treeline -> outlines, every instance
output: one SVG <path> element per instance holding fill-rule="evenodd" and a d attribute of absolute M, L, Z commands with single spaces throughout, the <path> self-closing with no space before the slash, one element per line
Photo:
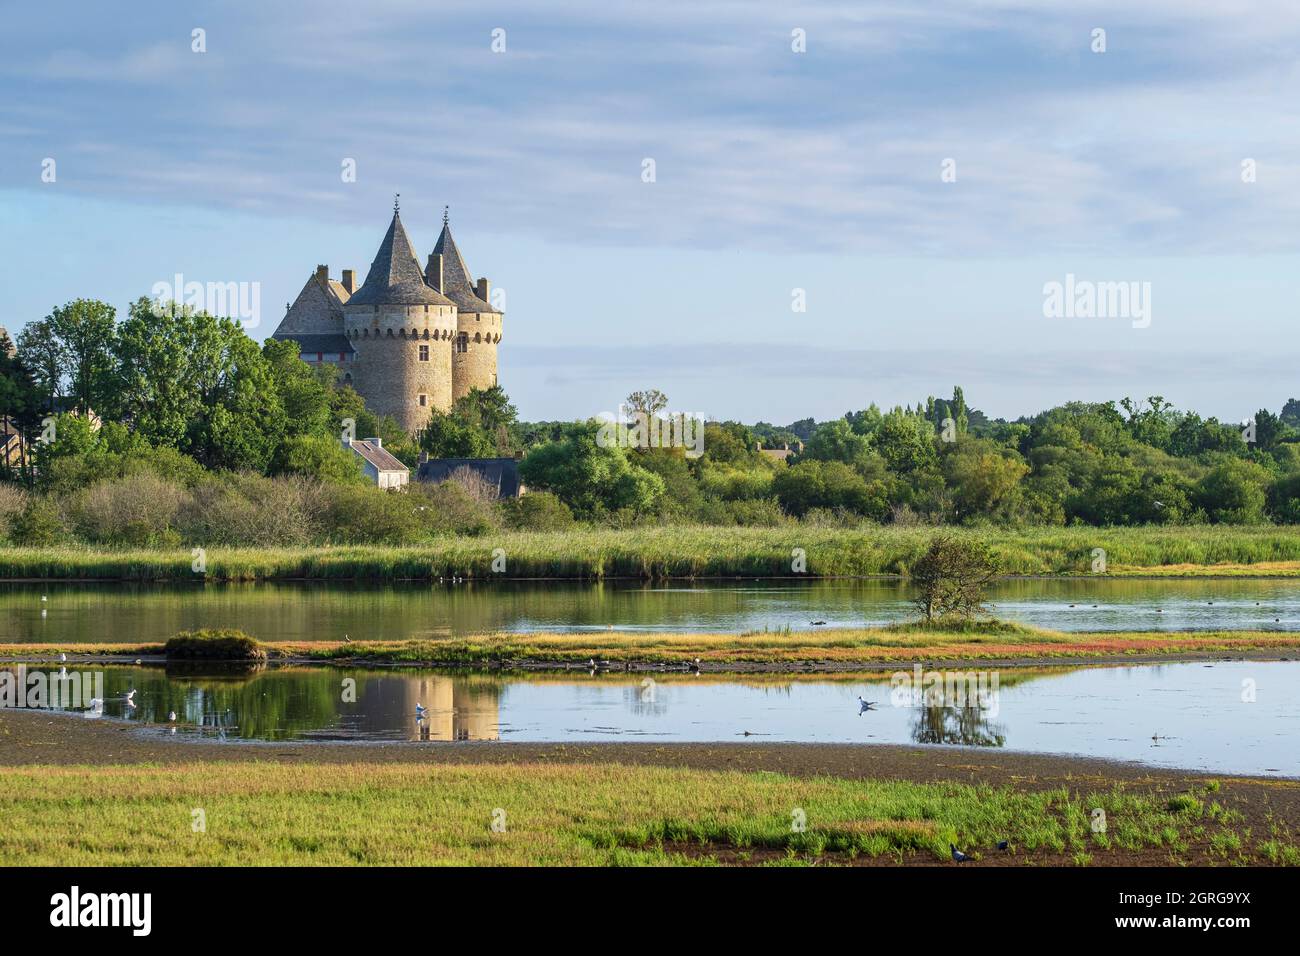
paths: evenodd
<path fill-rule="evenodd" d="M 26 441 L 9 448 L 0 489 L 0 541 L 36 546 L 72 542 L 142 545 L 297 545 L 331 543 L 417 544 L 445 534 L 477 534 L 498 528 L 555 528 L 574 519 L 552 495 L 498 504 L 494 494 L 470 481 L 413 487 L 408 495 L 388 495 L 363 478 L 360 458 L 340 444 L 346 421 L 357 438 L 377 436 L 407 464 L 415 464 L 420 442 L 453 441 L 468 435 L 465 455 L 485 454 L 494 414 L 515 417 L 499 388 L 489 396 L 470 395 L 444 429 L 412 438 L 390 420 L 372 414 L 354 389 L 337 386 L 334 367 L 313 368 L 300 360 L 295 343 L 270 340 L 258 347 L 237 322 L 141 298 L 119 324 L 110 305 L 79 299 L 24 327 L 16 346 L 0 334 L 0 414 L 6 434 L 20 434 Z"/>
<path fill-rule="evenodd" d="M 107 304 L 79 299 L 26 326 L 15 346 L 0 336 L 0 409 L 4 431 L 23 434 L 25 453 L 9 447 L 0 494 L 0 539 L 16 543 L 213 544 L 419 543 L 442 534 L 483 534 L 494 529 L 556 529 L 580 522 L 620 527 L 661 524 L 854 527 L 864 525 L 1160 525 L 1300 523 L 1300 403 L 1293 399 L 1277 414 L 1262 409 L 1244 426 L 1175 410 L 1158 395 L 1144 402 L 1072 403 L 1014 422 L 991 419 L 968 405 L 963 392 L 884 412 L 873 405 L 825 423 L 807 419 L 787 425 L 706 423 L 702 451 L 600 442 L 602 422 L 521 422 L 502 388 L 471 392 L 413 437 L 369 411 L 355 390 L 337 385 L 335 368 L 303 364 L 293 342 L 255 343 L 236 322 L 140 298 L 120 323 Z M 437 489 L 414 485 L 406 496 L 383 493 L 362 478 L 359 459 L 338 441 L 348 419 L 356 437 L 382 436 L 386 447 L 414 470 L 421 450 L 436 458 L 516 457 L 530 495 L 503 504 L 468 473 Z M 668 404 L 666 396 L 649 389 L 627 397 L 630 409 L 655 416 Z"/>

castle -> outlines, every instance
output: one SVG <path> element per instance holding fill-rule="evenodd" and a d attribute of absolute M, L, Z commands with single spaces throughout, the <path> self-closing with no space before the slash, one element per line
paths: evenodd
<path fill-rule="evenodd" d="M 394 204 L 393 218 L 363 285 L 356 286 L 354 270 L 343 270 L 341 282 L 330 279 L 328 266 L 319 264 L 271 337 L 298 343 L 301 359 L 315 366 L 328 362 L 339 366 L 341 383 L 353 386 L 374 413 L 391 416 L 409 433 L 424 427 L 434 409 L 445 411 L 473 388 L 485 389 L 497 385 L 497 346 L 501 339 L 503 314 L 490 304 L 491 284 L 483 277 L 474 283 L 451 234 L 448 215 L 444 213 L 442 231 L 423 271 Z"/>

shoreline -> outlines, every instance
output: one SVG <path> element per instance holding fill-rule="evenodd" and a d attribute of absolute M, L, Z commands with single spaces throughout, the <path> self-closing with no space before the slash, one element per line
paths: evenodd
<path fill-rule="evenodd" d="M 0 664 L 66 663 L 85 663 L 199 666 L 256 666 L 268 663 L 293 666 L 398 667 L 503 673 L 569 672 L 578 670 L 637 673 L 802 674 L 882 671 L 914 666 L 1000 667 L 1102 664 L 1138 664 L 1233 659 L 1285 661 L 1300 656 L 1300 631 L 1166 631 L 1059 632 L 989 621 L 964 630 L 916 625 L 876 628 L 785 631 L 680 633 L 596 631 L 571 632 L 491 633 L 457 638 L 336 641 L 262 641 L 251 635 L 253 653 L 245 657 L 192 659 L 168 656 L 160 641 L 81 644 L 74 642 L 0 643 Z"/>
<path fill-rule="evenodd" d="M 1009 668 L 1041 668 L 1045 669 L 1232 661 L 1290 662 L 1300 660 L 1300 640 L 1291 655 L 1279 653 L 1277 649 L 1215 650 L 1129 655 L 1044 655 L 1036 657 L 934 657 L 844 661 L 808 660 L 797 662 L 712 661 L 696 670 L 683 664 L 638 660 L 599 663 L 596 670 L 605 673 L 670 673 L 688 675 L 783 675 L 793 677 L 827 674 L 842 676 L 890 672 L 918 665 L 933 668 L 984 669 Z M 200 669 L 206 664 L 218 669 L 243 666 L 391 669 L 422 669 L 455 672 L 503 674 L 559 674 L 590 671 L 587 664 L 562 659 L 518 661 L 392 660 L 362 657 L 332 657 L 284 656 L 256 662 L 209 660 L 174 661 L 161 654 L 69 654 L 66 663 L 57 657 L 37 655 L 25 656 L 11 655 L 0 649 L 0 664 L 102 664 L 112 666 L 178 666 Z"/>
<path fill-rule="evenodd" d="M 1090 756 L 944 744 L 918 744 L 755 741 L 636 742 L 508 741 L 324 741 L 214 740 L 171 737 L 165 724 L 145 724 L 108 717 L 90 721 L 75 712 L 25 709 L 0 709 L 0 768 L 39 765 L 65 766 L 258 761 L 267 757 L 312 757 L 315 763 L 400 762 L 512 764 L 544 760 L 694 767 L 700 769 L 786 772 L 796 776 L 830 775 L 847 779 L 881 779 L 881 770 L 907 768 L 908 775 L 898 779 L 995 782 L 996 777 L 1050 789 L 1058 780 L 1201 784 L 1213 781 L 1295 789 L 1296 811 L 1300 815 L 1300 776 L 1218 772 Z"/>
<path fill-rule="evenodd" d="M 354 585 L 396 584 L 429 586 L 435 583 L 449 588 L 467 585 L 497 586 L 528 583 L 543 584 L 596 585 L 606 583 L 718 582 L 908 582 L 909 576 L 901 573 L 831 574 L 775 574 L 767 573 L 634 575 L 614 574 L 564 576 L 519 576 L 497 575 L 476 577 L 469 573 L 460 576 L 458 583 L 444 582 L 441 576 L 435 582 L 431 576 L 394 576 L 363 574 L 352 576 L 324 575 L 266 575 L 251 577 L 222 577 L 215 575 L 177 577 L 164 575 L 153 577 L 130 574 L 115 576 L 0 576 L 0 584 L 105 584 L 174 585 L 188 587 L 272 584 Z M 1217 581 L 1288 581 L 1300 578 L 1300 566 L 1293 570 L 1255 570 L 1225 571 L 1211 564 L 1194 569 L 1164 570 L 1147 567 L 1132 570 L 1114 569 L 1102 574 L 1071 571 L 1000 574 L 994 581 L 1097 581 L 1114 580 L 1137 581 L 1194 580 Z"/>

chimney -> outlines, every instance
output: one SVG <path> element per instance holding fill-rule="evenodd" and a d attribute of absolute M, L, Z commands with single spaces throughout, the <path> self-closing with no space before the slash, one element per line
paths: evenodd
<path fill-rule="evenodd" d="M 427 451 L 421 451 L 419 455 L 419 464 L 426 464 L 429 460 L 429 455 Z"/>
<path fill-rule="evenodd" d="M 382 438 L 377 437 L 365 439 L 374 445 L 374 447 L 382 449 Z"/>
<path fill-rule="evenodd" d="M 328 265 L 318 264 L 316 267 L 316 277 L 323 282 L 328 282 Z"/>
<path fill-rule="evenodd" d="M 437 291 L 443 292 L 443 256 L 440 254 L 430 254 L 425 271 L 426 282 Z"/>
<path fill-rule="evenodd" d="M 755 441 L 755 452 L 762 452 L 762 441 Z"/>
<path fill-rule="evenodd" d="M 491 288 L 490 280 L 482 277 L 478 279 L 475 291 L 478 297 L 487 303 L 491 304 L 490 296 Z"/>
<path fill-rule="evenodd" d="M 346 269 L 342 271 L 342 284 L 345 290 L 351 295 L 355 290 L 355 272 L 351 269 Z"/>

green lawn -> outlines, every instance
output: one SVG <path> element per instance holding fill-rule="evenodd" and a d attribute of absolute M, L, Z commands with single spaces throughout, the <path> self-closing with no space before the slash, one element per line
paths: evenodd
<path fill-rule="evenodd" d="M 561 865 L 850 862 L 862 856 L 897 862 L 908 856 L 935 863 L 949 861 L 949 842 L 981 858 L 1006 856 L 1016 863 L 1101 864 L 1142 858 L 1145 862 L 1300 862 L 1291 842 L 1249 834 L 1239 815 L 1214 803 L 1212 789 L 1167 800 L 1113 791 L 1074 797 L 1064 790 L 1029 792 L 952 784 L 865 781 L 605 764 L 425 766 L 408 764 L 284 765 L 265 763 L 203 763 L 178 766 L 0 767 L 0 865 Z M 1089 811 L 1099 807 L 1106 813 L 1106 833 L 1093 833 Z M 206 832 L 195 832 L 195 810 L 203 810 Z M 1006 854 L 993 848 L 1000 839 L 1011 842 Z"/>

